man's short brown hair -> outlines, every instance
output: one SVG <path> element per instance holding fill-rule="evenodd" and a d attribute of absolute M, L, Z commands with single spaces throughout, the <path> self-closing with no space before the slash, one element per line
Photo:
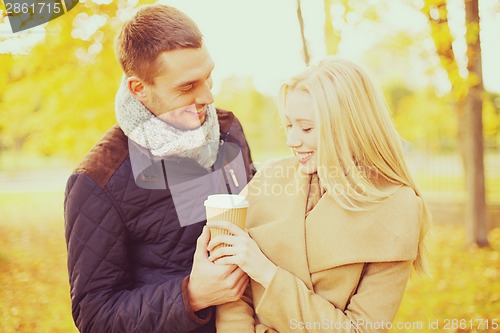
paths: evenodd
<path fill-rule="evenodd" d="M 135 75 L 149 84 L 154 84 L 154 78 L 158 75 L 157 61 L 159 55 L 163 52 L 186 48 L 201 48 L 203 41 L 203 36 L 198 27 L 192 19 L 182 12 L 175 8 L 163 5 L 143 6 L 123 27 L 117 38 L 116 43 L 116 54 L 124 72 L 128 76 Z"/>

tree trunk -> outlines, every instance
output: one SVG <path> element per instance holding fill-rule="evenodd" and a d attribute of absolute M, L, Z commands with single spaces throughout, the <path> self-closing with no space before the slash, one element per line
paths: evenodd
<path fill-rule="evenodd" d="M 332 22 L 331 7 L 331 0 L 324 0 L 324 11 L 325 15 L 324 34 L 326 50 L 327 55 L 332 55 L 336 53 L 338 45 L 340 41 L 340 37 L 335 34 Z"/>
<path fill-rule="evenodd" d="M 310 61 L 310 57 L 307 45 L 307 41 L 305 35 L 304 27 L 304 23 L 302 15 L 301 4 L 300 0 L 297 0 L 297 15 L 299 23 L 301 36 L 303 47 L 304 60 L 306 65 L 309 65 Z"/>
<path fill-rule="evenodd" d="M 467 66 L 469 74 L 469 87 L 466 99 L 464 116 L 466 125 L 464 133 L 465 137 L 465 148 L 467 152 L 465 156 L 466 172 L 466 190 L 467 194 L 466 201 L 466 221 L 468 232 L 468 242 L 480 246 L 488 246 L 488 231 L 486 207 L 484 165 L 483 129 L 482 116 L 484 90 L 482 80 L 482 69 L 478 4 L 478 0 L 465 0 L 466 18 L 466 25 L 467 31 L 466 36 L 468 48 L 467 52 L 468 62 Z"/>
<path fill-rule="evenodd" d="M 452 47 L 453 40 L 448 24 L 447 15 L 446 0 L 424 0 L 424 6 L 422 10 L 429 18 L 431 33 L 441 65 L 446 71 L 452 87 L 452 95 L 455 101 L 454 106 L 456 112 L 458 127 L 458 147 L 464 165 L 466 196 L 466 213 L 467 241 L 478 246 L 488 246 L 484 170 L 484 157 L 482 123 L 482 97 L 483 93 L 479 25 L 478 0 L 465 0 L 467 32 L 466 36 L 468 48 L 467 52 L 469 77 L 465 80 L 461 78 Z"/>
<path fill-rule="evenodd" d="M 448 23 L 448 13 L 446 5 L 446 0 L 424 0 L 424 6 L 422 10 L 429 20 L 431 34 L 441 66 L 446 72 L 452 86 L 451 94 L 454 100 L 453 107 L 456 116 L 457 126 L 457 130 L 458 150 L 461 157 L 463 168 L 466 169 L 465 157 L 467 153 L 465 147 L 465 129 L 466 125 L 465 120 L 465 93 L 467 89 L 465 80 L 459 74 L 459 69 L 452 46 L 454 39 L 451 33 Z"/>

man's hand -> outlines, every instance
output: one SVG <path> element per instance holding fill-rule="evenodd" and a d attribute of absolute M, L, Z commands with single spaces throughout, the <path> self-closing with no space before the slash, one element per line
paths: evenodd
<path fill-rule="evenodd" d="M 210 240 L 209 228 L 205 226 L 202 233 L 198 239 L 193 261 L 193 265 L 189 280 L 187 287 L 190 305 L 193 311 L 195 312 L 210 306 L 222 304 L 237 300 L 242 296 L 248 282 L 248 276 L 237 265 L 219 265 L 215 264 L 208 259 L 208 255 L 207 246 Z"/>

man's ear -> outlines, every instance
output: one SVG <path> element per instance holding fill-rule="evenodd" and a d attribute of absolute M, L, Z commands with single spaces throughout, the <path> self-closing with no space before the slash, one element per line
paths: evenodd
<path fill-rule="evenodd" d="M 147 98 L 148 93 L 147 95 L 148 90 L 146 86 L 143 82 L 142 80 L 135 76 L 130 76 L 127 80 L 127 82 L 128 88 L 133 97 L 134 97 L 143 103 Z"/>

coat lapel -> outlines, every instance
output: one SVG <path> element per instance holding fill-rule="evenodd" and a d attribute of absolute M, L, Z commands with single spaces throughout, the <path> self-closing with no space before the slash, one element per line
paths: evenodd
<path fill-rule="evenodd" d="M 305 222 L 304 218 L 309 180 L 309 176 L 297 172 L 296 168 L 288 168 L 283 165 L 277 165 L 281 168 L 270 167 L 264 175 L 257 174 L 249 185 L 249 192 L 247 196 L 250 206 L 247 217 L 247 228 L 251 236 L 257 243 L 265 255 L 274 263 L 298 277 L 312 290 L 312 284 L 308 267 L 305 237 Z"/>
<path fill-rule="evenodd" d="M 336 203 L 332 196 L 325 194 L 310 213 L 306 221 L 306 241 L 310 272 L 312 273 L 346 264 L 366 262 L 381 262 L 411 260 L 415 259 L 418 245 L 419 225 L 419 199 L 410 187 L 402 187 L 381 203 L 364 211 L 353 211 L 345 210 Z"/>

